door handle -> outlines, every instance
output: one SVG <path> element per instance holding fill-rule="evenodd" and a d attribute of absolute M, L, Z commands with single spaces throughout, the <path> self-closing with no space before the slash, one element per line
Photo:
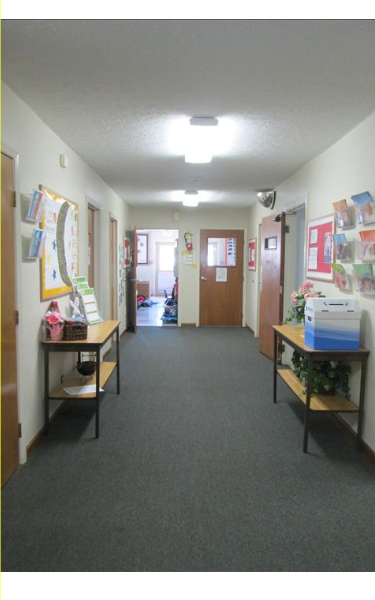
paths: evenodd
<path fill-rule="evenodd" d="M 207 278 L 203 276 L 201 276 L 201 280 L 203 281 L 207 281 Z"/>

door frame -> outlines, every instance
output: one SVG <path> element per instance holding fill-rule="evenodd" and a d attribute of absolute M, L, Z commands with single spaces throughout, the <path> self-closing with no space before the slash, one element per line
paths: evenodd
<path fill-rule="evenodd" d="M 89 247 L 88 240 L 88 228 L 90 216 L 90 213 L 92 213 L 93 225 L 92 232 L 93 237 L 91 241 L 92 255 L 90 253 L 90 264 L 91 265 L 87 264 L 87 278 L 89 278 L 88 273 L 89 275 L 89 268 L 92 264 L 93 270 L 92 268 L 93 274 L 93 281 L 91 286 L 89 281 L 90 287 L 95 288 L 97 283 L 96 276 L 96 255 L 97 257 L 96 250 L 96 219 L 97 221 L 96 214 L 97 210 L 89 201 L 87 204 L 87 247 Z"/>
<path fill-rule="evenodd" d="M 306 241 L 307 237 L 308 205 L 308 194 L 306 193 L 286 203 L 283 208 L 282 211 L 286 213 L 290 211 L 301 209 L 303 206 L 305 209 L 305 235 L 304 256 L 303 260 L 304 268 L 304 274 L 306 274 L 306 265 L 307 257 L 306 253 L 307 247 Z"/>
<path fill-rule="evenodd" d="M 119 311 L 118 296 L 119 281 L 118 280 L 118 247 L 119 231 L 118 220 L 110 211 L 109 216 L 109 288 L 110 292 L 109 303 L 109 311 L 110 319 L 118 320 Z M 114 276 L 112 281 L 111 272 L 112 264 L 111 255 L 113 248 L 114 250 Z M 115 223 L 115 240 L 112 239 L 112 223 Z M 112 292 L 114 292 L 114 297 L 112 296 Z M 111 243 L 112 240 L 114 248 Z"/>
<path fill-rule="evenodd" d="M 260 222 L 258 225 L 257 252 L 257 276 L 255 280 L 256 282 L 256 298 L 255 300 L 257 305 L 256 316 L 256 323 L 254 335 L 255 338 L 259 338 L 260 328 L 260 301 L 262 280 L 261 263 L 261 245 L 262 225 Z"/>
<path fill-rule="evenodd" d="M 101 203 L 86 195 L 86 210 L 88 211 L 89 204 L 95 211 L 94 232 L 94 252 L 96 257 L 94 269 L 95 294 L 99 307 L 105 307 L 108 300 L 104 297 L 103 290 L 104 286 L 102 284 L 102 273 L 106 273 L 107 267 L 107 261 L 105 255 L 106 253 L 101 251 L 105 242 L 102 238 L 103 208 Z"/>
<path fill-rule="evenodd" d="M 14 215 L 14 238 L 15 260 L 15 305 L 20 315 L 19 323 L 16 328 L 16 350 L 17 368 L 16 372 L 17 376 L 17 399 L 18 421 L 21 427 L 25 422 L 21 400 L 23 396 L 23 383 L 21 378 L 22 350 L 22 346 L 21 341 L 24 329 L 23 324 L 23 319 L 19 309 L 21 305 L 22 273 L 21 274 L 22 254 L 21 215 L 20 171 L 20 157 L 19 152 L 13 149 L 5 143 L 1 143 L 1 153 L 14 160 L 14 188 L 16 196 L 16 205 Z M 24 464 L 27 460 L 27 448 L 24 433 L 19 438 L 19 465 Z"/>

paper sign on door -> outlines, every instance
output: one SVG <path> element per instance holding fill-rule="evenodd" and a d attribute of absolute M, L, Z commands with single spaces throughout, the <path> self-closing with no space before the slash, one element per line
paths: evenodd
<path fill-rule="evenodd" d="M 216 268 L 216 282 L 227 282 L 227 268 L 223 268 L 219 267 L 221 268 Z"/>

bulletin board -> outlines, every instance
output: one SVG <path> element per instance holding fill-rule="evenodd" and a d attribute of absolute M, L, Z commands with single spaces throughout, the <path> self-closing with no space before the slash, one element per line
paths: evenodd
<path fill-rule="evenodd" d="M 42 217 L 42 229 L 46 229 L 46 236 L 41 263 L 41 300 L 47 300 L 63 296 L 72 292 L 72 278 L 78 276 L 78 205 L 40 184 L 39 189 L 43 191 L 47 198 Z"/>
<path fill-rule="evenodd" d="M 334 214 L 308 221 L 307 232 L 307 267 L 306 274 L 307 278 L 325 281 L 333 281 L 332 263 L 334 262 L 334 254 L 333 235 L 335 232 L 335 219 Z"/>

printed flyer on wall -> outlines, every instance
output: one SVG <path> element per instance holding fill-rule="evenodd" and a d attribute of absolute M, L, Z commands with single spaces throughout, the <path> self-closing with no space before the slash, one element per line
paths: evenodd
<path fill-rule="evenodd" d="M 334 234 L 333 239 L 336 252 L 336 259 L 343 260 L 349 260 L 351 257 L 351 252 L 350 243 L 348 242 L 344 233 L 340 234 Z"/>
<path fill-rule="evenodd" d="M 365 261 L 375 261 L 375 230 L 369 230 L 367 231 L 361 231 L 359 232 L 361 240 L 359 247 L 358 258 Z"/>
<path fill-rule="evenodd" d="M 26 217 L 26 220 L 34 222 L 40 222 L 42 217 L 42 212 L 44 208 L 47 198 L 43 192 L 39 190 L 33 190 L 32 196 L 29 207 L 28 213 Z"/>
<path fill-rule="evenodd" d="M 353 226 L 353 224 L 349 210 L 347 205 L 347 201 L 344 199 L 333 203 L 334 210 L 337 227 L 341 228 L 345 228 Z"/>
<path fill-rule="evenodd" d="M 334 285 L 338 288 L 342 290 L 349 291 L 351 288 L 350 280 L 342 264 L 333 263 L 332 265 Z"/>
<path fill-rule="evenodd" d="M 375 295 L 375 277 L 372 264 L 353 264 L 353 268 L 358 291 L 362 292 L 360 293 Z"/>
<path fill-rule="evenodd" d="M 46 231 L 42 229 L 36 228 L 33 231 L 33 233 L 29 250 L 28 259 L 36 259 L 41 258 L 44 245 L 46 237 Z"/>
<path fill-rule="evenodd" d="M 367 191 L 356 195 L 354 195 L 351 197 L 355 205 L 357 215 L 358 223 L 361 224 L 375 223 L 375 205 L 372 197 L 370 193 Z"/>

